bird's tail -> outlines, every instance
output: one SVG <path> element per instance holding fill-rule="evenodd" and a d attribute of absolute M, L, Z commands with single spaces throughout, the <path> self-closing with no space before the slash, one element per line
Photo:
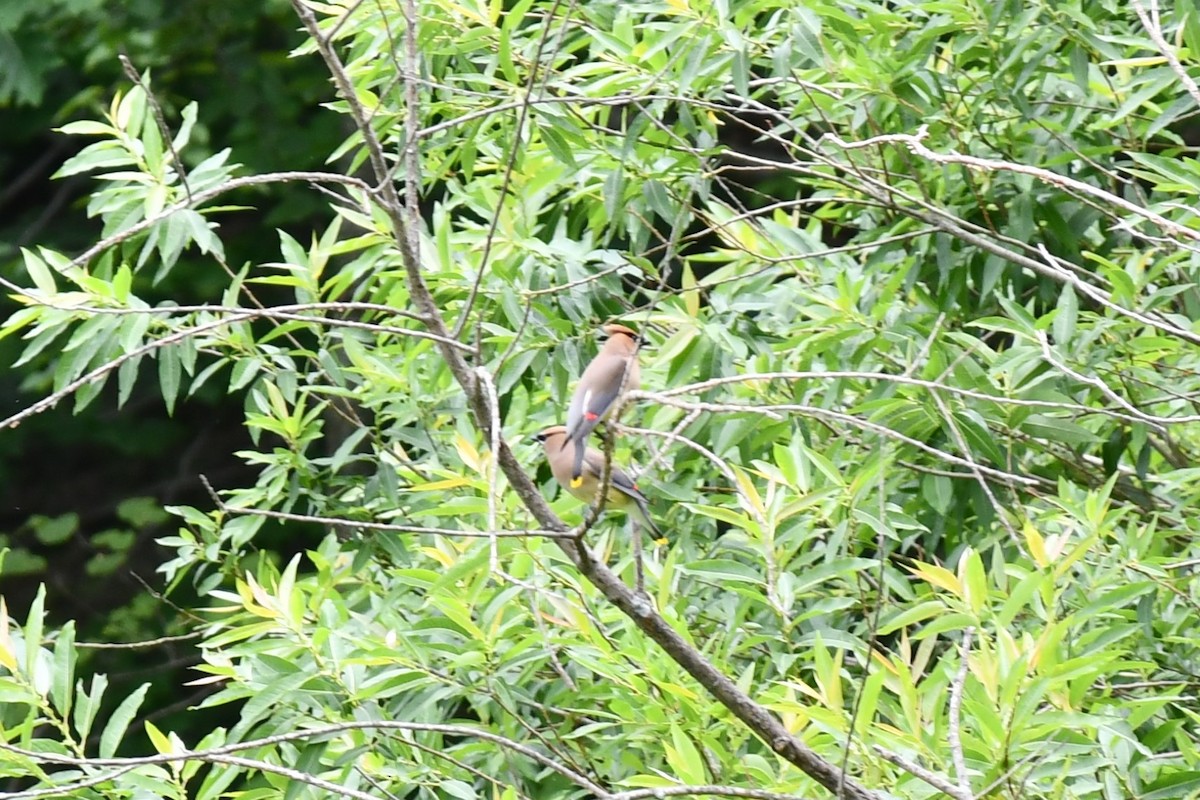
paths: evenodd
<path fill-rule="evenodd" d="M 666 537 L 651 517 L 648 505 L 644 498 L 635 499 L 635 507 L 639 518 L 646 526 L 652 534 L 656 543 L 666 543 Z"/>
<path fill-rule="evenodd" d="M 571 474 L 571 487 L 578 488 L 582 483 L 582 478 L 583 464 L 585 452 L 585 444 L 582 436 L 580 441 L 575 442 L 575 448 L 574 457 Z"/>

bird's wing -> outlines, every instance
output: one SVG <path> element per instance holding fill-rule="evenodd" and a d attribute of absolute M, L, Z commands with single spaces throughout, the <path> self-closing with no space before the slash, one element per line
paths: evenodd
<path fill-rule="evenodd" d="M 627 361 L 619 358 L 597 358 L 586 369 L 574 394 L 568 414 L 567 428 L 569 437 L 576 438 L 576 434 L 581 428 L 589 432 L 609 410 L 619 394 L 624 381 Z"/>
<path fill-rule="evenodd" d="M 610 464 L 610 486 L 640 503 L 645 503 L 646 499 L 627 472 L 615 464 Z M 603 454 L 595 449 L 589 448 L 585 454 L 585 468 L 599 480 L 603 470 L 604 458 Z"/>

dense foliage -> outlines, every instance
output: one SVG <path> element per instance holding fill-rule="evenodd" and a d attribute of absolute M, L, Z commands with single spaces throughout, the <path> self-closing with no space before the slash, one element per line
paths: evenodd
<path fill-rule="evenodd" d="M 750 2 L 293 2 L 308 41 L 293 56 L 323 62 L 333 82 L 326 103 L 353 131 L 329 157 L 337 170 L 247 174 L 227 148 L 189 160 L 200 105 L 165 118 L 148 74 L 97 115 L 62 128 L 91 142 L 58 171 L 97 178 L 86 212 L 102 222 L 101 240 L 77 255 L 29 247 L 3 336 L 23 339 L 22 362 L 51 358 L 52 389 L 0 423 L 8 429 L 62 401 L 83 409 L 115 383 L 118 404 L 151 379 L 169 410 L 215 385 L 241 399 L 254 447 L 238 453 L 256 476 L 196 506 L 170 506 L 179 530 L 164 539 L 166 595 L 190 598 L 201 682 L 219 687 L 202 705 L 236 707 L 236 723 L 192 742 L 139 715 L 146 688 L 108 698 L 104 675 L 78 676 L 73 626 L 46 627 L 41 596 L 19 621 L 0 606 L 0 771 L 32 796 L 257 797 L 457 797 L 644 797 L 661 788 L 679 794 L 899 796 L 1161 798 L 1188 797 L 1200 787 L 1194 703 L 1200 593 L 1196 571 L 1198 325 L 1195 115 L 1200 93 L 1188 70 L 1200 47 L 1196 10 L 1091 0 L 1050 4 Z M 633 594 L 634 549 L 619 514 L 589 515 L 554 487 L 531 435 L 562 420 L 572 384 L 594 352 L 594 328 L 614 317 L 644 332 L 643 386 L 609 434 L 614 460 L 638 469 L 668 541 L 644 547 L 648 602 Z M 278 255 L 258 264 L 229 246 L 230 190 L 299 181 L 321 186 L 330 198 L 325 221 L 303 237 L 279 231 Z M 187 255 L 227 278 L 203 303 L 149 301 Z M 136 718 L 158 755 L 121 748 Z M 283 553 L 261 547 L 282 524 L 291 537 Z"/>

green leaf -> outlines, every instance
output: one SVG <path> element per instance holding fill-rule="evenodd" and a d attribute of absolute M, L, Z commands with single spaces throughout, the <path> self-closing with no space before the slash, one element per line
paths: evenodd
<path fill-rule="evenodd" d="M 538 130 L 541 137 L 547 148 L 555 158 L 572 169 L 578 168 L 571 147 L 565 137 L 552 127 L 544 125 L 539 125 Z"/>
<path fill-rule="evenodd" d="M 158 371 L 160 388 L 169 414 L 173 414 L 175 404 L 179 391 L 182 372 L 181 363 L 179 355 L 173 347 L 162 347 L 157 350 Z"/>
<path fill-rule="evenodd" d="M 301 670 L 281 676 L 255 692 L 242 708 L 239 723 L 231 730 L 231 738 L 239 738 L 269 713 L 276 704 L 295 692 L 310 680 L 310 676 Z M 298 670 L 298 666 L 291 667 Z"/>
<path fill-rule="evenodd" d="M 187 104 L 183 109 L 181 113 L 181 124 L 173 139 L 172 146 L 176 152 L 180 152 L 185 149 L 189 142 L 192 130 L 197 120 L 198 108 L 198 104 L 194 101 Z"/>
<path fill-rule="evenodd" d="M 454 779 L 449 779 L 439 783 L 439 789 L 451 797 L 458 798 L 458 800 L 477 800 L 478 796 L 472 786 L 460 780 Z"/>
<path fill-rule="evenodd" d="M 39 661 L 43 636 L 45 589 L 44 584 L 39 584 L 35 597 L 29 608 L 24 632 L 26 655 L 25 669 L 27 674 L 35 678 L 35 684 L 40 683 L 36 680 L 41 672 Z M 38 692 L 44 694 L 46 690 L 39 685 Z"/>
<path fill-rule="evenodd" d="M 743 530 L 757 531 L 758 526 L 746 515 L 723 507 L 688 504 L 688 509 L 697 513 L 723 521 Z"/>
<path fill-rule="evenodd" d="M 947 612 L 947 607 L 945 603 L 935 600 L 928 600 L 909 607 L 899 609 L 894 613 L 886 617 L 881 623 L 879 630 L 879 635 L 888 635 L 900 629 L 932 617 Z"/>
<path fill-rule="evenodd" d="M 965 591 L 965 598 L 969 607 L 973 613 L 979 614 L 988 600 L 987 580 L 981 556 L 968 546 L 960 557 L 958 577 Z"/>
<path fill-rule="evenodd" d="M 55 546 L 63 544 L 76 534 L 79 528 L 79 514 L 71 512 L 53 518 L 49 518 L 38 515 L 30 518 L 29 522 L 38 541 L 46 546 Z"/>
<path fill-rule="evenodd" d="M 152 745 L 158 754 L 171 754 L 174 749 L 168 736 L 162 733 L 149 719 L 144 722 L 145 731 Z"/>
<path fill-rule="evenodd" d="M 71 713 L 75 680 L 76 653 L 75 646 L 75 627 L 73 621 L 67 621 L 62 627 L 55 642 L 53 662 L 54 666 L 50 694 L 53 705 L 63 719 L 69 718 Z"/>
<path fill-rule="evenodd" d="M 927 474 L 922 479 L 922 494 L 933 509 L 943 515 L 949 511 L 953 497 L 953 485 L 950 478 L 942 475 Z"/>
<path fill-rule="evenodd" d="M 1090 445 L 1100 444 L 1103 440 L 1086 428 L 1079 424 L 1065 419 L 1038 414 L 1034 414 L 1027 418 L 1020 426 L 1021 430 L 1032 436 L 1052 441 L 1062 442 L 1073 446 Z"/>
<path fill-rule="evenodd" d="M 679 567 L 681 572 L 712 580 L 715 585 L 723 585 L 727 582 L 739 582 L 760 585 L 764 584 L 763 576 L 755 569 L 747 565 L 727 559 L 710 559 L 689 562 Z"/>
<path fill-rule="evenodd" d="M 1173 800 L 1177 798 L 1184 798 L 1193 797 L 1196 791 L 1200 789 L 1200 771 L 1194 770 L 1171 771 L 1143 787 L 1139 795 L 1140 800 Z"/>
<path fill-rule="evenodd" d="M 699 751 L 695 745 L 679 726 L 671 725 L 671 742 L 665 744 L 667 762 L 678 778 L 685 784 L 702 785 L 707 783 L 706 771 Z"/>
<path fill-rule="evenodd" d="M 69 135 L 89 135 L 112 136 L 118 132 L 107 124 L 91 120 L 81 120 L 72 122 L 55 129 L 59 132 Z"/>
<path fill-rule="evenodd" d="M 26 270 L 38 289 L 47 296 L 54 296 L 57 292 L 57 287 L 51 270 L 47 264 L 30 250 L 23 248 L 21 250 Z"/>
<path fill-rule="evenodd" d="M 147 692 L 150 687 L 150 683 L 143 683 L 133 692 L 124 699 L 110 717 L 101 735 L 98 751 L 101 758 L 109 758 L 114 755 L 124 736 L 129 725 L 138 712 Z"/>
<path fill-rule="evenodd" d="M 1053 332 L 1056 345 L 1065 351 L 1074 336 L 1078 315 L 1078 302 L 1072 286 L 1068 284 L 1063 286 L 1060 293 L 1053 325 Z"/>
<path fill-rule="evenodd" d="M 108 682 L 107 677 L 102 674 L 92 674 L 91 679 L 91 685 L 88 691 L 84 692 L 82 680 L 78 682 L 76 690 L 76 702 L 74 712 L 74 725 L 77 737 L 81 740 L 87 740 L 96 715 L 100 707 Z"/>

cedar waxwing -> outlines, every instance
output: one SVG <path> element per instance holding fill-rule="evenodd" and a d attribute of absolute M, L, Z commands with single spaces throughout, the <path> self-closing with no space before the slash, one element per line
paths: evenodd
<path fill-rule="evenodd" d="M 571 472 L 575 457 L 574 443 L 567 437 L 567 429 L 559 424 L 542 430 L 533 438 L 543 444 L 544 451 L 554 477 L 570 494 L 588 504 L 595 502 L 604 463 L 604 454 L 595 448 L 587 448 L 581 460 L 583 466 L 580 481 L 571 480 Z M 637 515 L 653 533 L 656 539 L 665 538 L 650 517 L 647 498 L 642 494 L 628 474 L 615 464 L 610 464 L 609 490 L 605 507 L 622 509 Z"/>
<path fill-rule="evenodd" d="M 609 337 L 598 354 L 586 368 L 575 390 L 568 413 L 564 444 L 569 441 L 575 445 L 574 456 L 568 482 L 560 481 L 573 492 L 582 477 L 585 453 L 591 454 L 586 445 L 588 436 L 598 423 L 612 408 L 623 391 L 637 390 L 640 382 L 640 370 L 637 358 L 637 351 L 640 340 L 636 332 L 622 325 L 613 323 L 601 327 Z"/>

